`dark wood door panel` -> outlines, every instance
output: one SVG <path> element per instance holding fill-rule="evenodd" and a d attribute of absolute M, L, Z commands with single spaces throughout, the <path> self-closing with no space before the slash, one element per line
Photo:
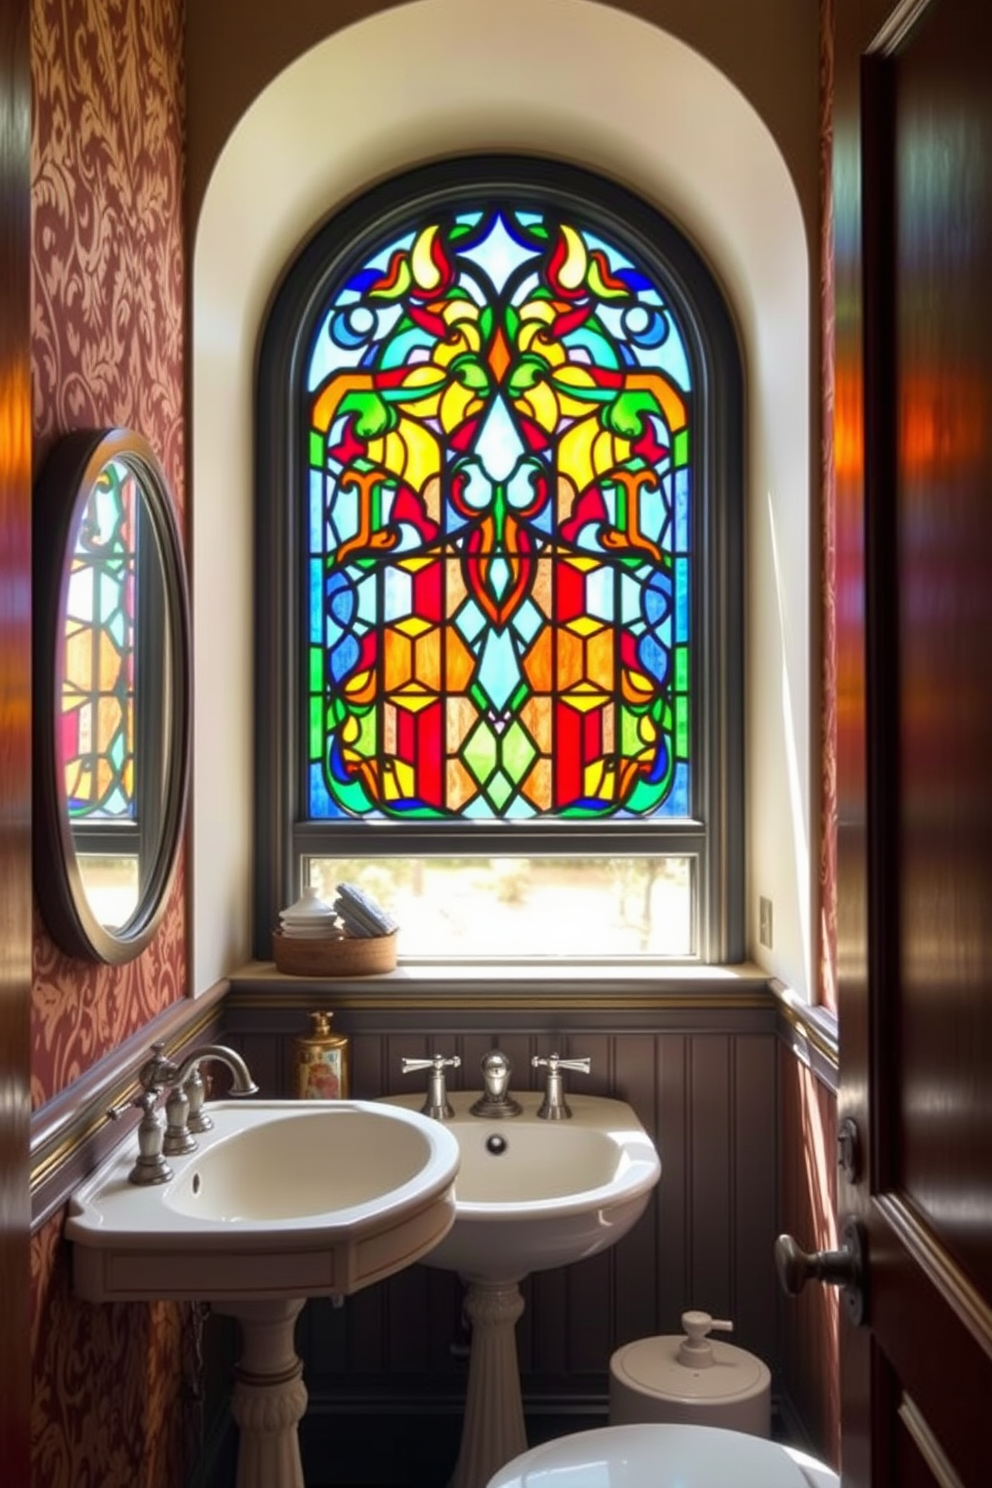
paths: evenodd
<path fill-rule="evenodd" d="M 930 1488 L 933 1483 L 981 1488 L 989 1482 L 986 1420 L 992 1387 L 992 875 L 988 846 L 992 838 L 992 588 L 987 579 L 992 520 L 992 302 L 988 267 L 992 259 L 992 7 L 967 0 L 921 0 L 896 6 L 878 34 L 838 61 L 849 77 L 855 59 L 860 64 L 861 96 L 844 104 L 861 137 L 860 196 L 842 204 L 838 241 L 859 243 L 844 271 L 857 306 L 838 342 L 862 361 L 863 439 L 847 472 L 852 507 L 865 502 L 863 605 L 845 610 L 845 645 L 864 654 L 864 761 L 840 759 L 854 794 L 864 789 L 865 859 L 852 867 L 855 892 L 863 895 L 865 946 L 841 984 L 841 1114 L 859 1120 L 866 1160 L 856 1181 L 840 1185 L 840 1210 L 858 1213 L 868 1233 L 869 1326 L 860 1337 L 847 1328 L 843 1355 L 844 1471 L 850 1488 Z M 860 6 L 839 0 L 839 36 L 851 46 Z"/>
<path fill-rule="evenodd" d="M 987 1434 L 992 1385 L 992 1317 L 987 1302 L 956 1267 L 920 1219 L 896 1199 L 877 1199 L 868 1232 L 871 1261 L 871 1328 L 891 1374 L 892 1386 L 882 1394 L 883 1409 L 897 1419 L 907 1416 L 906 1397 L 914 1403 L 911 1421 L 940 1445 L 940 1453 L 960 1483 L 971 1488 L 985 1488 L 989 1480 Z M 883 1429 L 883 1439 L 894 1426 L 890 1421 Z M 883 1474 L 876 1481 L 887 1488 L 888 1480 Z M 891 1480 L 901 1488 L 902 1478 Z"/>
<path fill-rule="evenodd" d="M 9 1488 L 28 1488 L 30 1433 L 30 1195 L 29 1182 L 31 947 L 31 545 L 30 212 L 31 85 L 29 35 L 30 7 L 26 0 L 0 0 L 0 659 L 0 1060 L 0 1306 L 4 1343 L 0 1359 L 0 1469 Z"/>
<path fill-rule="evenodd" d="M 992 1295 L 992 1203 L 987 1189 L 992 1166 L 992 933 L 989 910 L 992 900 L 992 657 L 989 582 L 992 529 L 992 301 L 987 276 L 992 253 L 992 6 L 933 4 L 912 41 L 893 61 L 895 239 L 894 328 L 898 353 L 896 381 L 900 675 L 900 843 L 901 1083 L 899 1180 L 916 1207 L 975 1282 Z"/>

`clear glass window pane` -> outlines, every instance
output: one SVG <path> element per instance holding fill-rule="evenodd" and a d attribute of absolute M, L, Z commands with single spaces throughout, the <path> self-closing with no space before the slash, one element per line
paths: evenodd
<path fill-rule="evenodd" d="M 333 904 L 339 882 L 357 883 L 398 921 L 400 956 L 542 957 L 652 955 L 675 958 L 694 955 L 692 911 L 693 861 L 690 857 L 661 856 L 617 858 L 388 858 L 353 860 L 319 857 L 304 859 L 304 876 L 326 902 Z"/>

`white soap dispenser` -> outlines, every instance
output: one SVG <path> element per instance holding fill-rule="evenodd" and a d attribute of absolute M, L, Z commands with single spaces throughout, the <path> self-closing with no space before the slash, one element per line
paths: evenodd
<path fill-rule="evenodd" d="M 685 1334 L 644 1338 L 619 1348 L 610 1360 L 610 1424 L 672 1423 L 677 1424 L 704 1424 L 769 1438 L 771 1426 L 769 1369 L 758 1357 L 709 1336 L 712 1332 L 731 1332 L 733 1324 L 696 1309 L 681 1314 Z"/>

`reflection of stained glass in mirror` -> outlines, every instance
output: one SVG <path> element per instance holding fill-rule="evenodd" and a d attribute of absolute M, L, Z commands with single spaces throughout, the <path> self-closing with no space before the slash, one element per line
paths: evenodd
<path fill-rule="evenodd" d="M 135 815 L 135 642 L 138 484 L 135 474 L 124 462 L 112 461 L 105 466 L 93 488 L 79 524 L 67 587 L 63 689 L 61 698 L 60 737 L 69 812 L 72 822 L 98 823 L 133 822 Z"/>
<path fill-rule="evenodd" d="M 322 313 L 310 350 L 307 383 L 310 458 L 307 521 L 309 817 L 486 821 L 679 819 L 690 815 L 690 434 L 692 395 L 689 355 L 663 286 L 615 244 L 573 220 L 507 202 L 451 212 L 385 244 L 352 272 Z"/>

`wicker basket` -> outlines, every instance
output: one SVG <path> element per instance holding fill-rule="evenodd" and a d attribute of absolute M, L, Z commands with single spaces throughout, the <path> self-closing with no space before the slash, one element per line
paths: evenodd
<path fill-rule="evenodd" d="M 273 932 L 273 954 L 277 969 L 288 974 L 313 977 L 325 977 L 367 975 L 392 971 L 397 965 L 397 932 L 382 936 L 362 938 L 348 936 L 323 939 L 285 936 L 279 932 Z"/>

